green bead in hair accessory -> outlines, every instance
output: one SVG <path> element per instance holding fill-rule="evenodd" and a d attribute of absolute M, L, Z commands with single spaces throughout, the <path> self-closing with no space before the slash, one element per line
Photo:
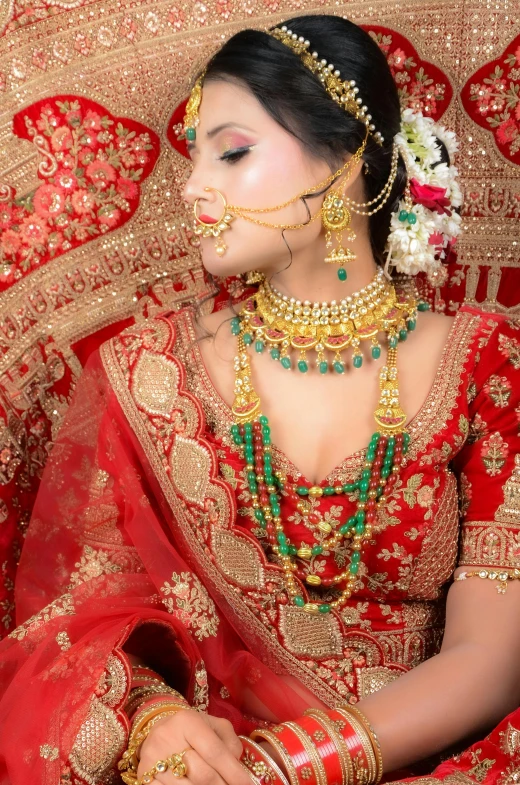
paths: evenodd
<path fill-rule="evenodd" d="M 184 136 L 187 141 L 196 141 L 196 129 L 199 123 L 199 110 L 202 97 L 202 88 L 205 75 L 205 70 L 197 79 L 193 87 L 187 103 L 184 119 Z"/>

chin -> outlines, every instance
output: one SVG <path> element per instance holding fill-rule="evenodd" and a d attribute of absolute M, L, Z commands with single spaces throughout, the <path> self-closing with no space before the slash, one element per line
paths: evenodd
<path fill-rule="evenodd" d="M 214 276 L 227 277 L 239 275 L 245 272 L 242 265 L 239 264 L 238 260 L 234 260 L 234 255 L 228 250 L 223 256 L 219 256 L 212 245 L 208 248 L 203 248 L 202 253 L 202 263 L 207 272 Z"/>

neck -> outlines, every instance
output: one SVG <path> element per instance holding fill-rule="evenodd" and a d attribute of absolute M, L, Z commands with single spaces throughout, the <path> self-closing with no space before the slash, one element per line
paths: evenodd
<path fill-rule="evenodd" d="M 340 281 L 337 275 L 338 265 L 328 264 L 323 261 L 327 254 L 324 238 L 320 237 L 315 242 L 293 254 L 292 263 L 287 268 L 280 270 L 264 271 L 269 282 L 282 294 L 302 301 L 323 302 L 339 301 L 359 291 L 371 283 L 379 268 L 373 255 L 368 232 L 357 232 L 357 238 L 347 244 L 358 257 L 346 266 L 348 280 Z M 290 246 L 290 236 L 288 240 Z"/>

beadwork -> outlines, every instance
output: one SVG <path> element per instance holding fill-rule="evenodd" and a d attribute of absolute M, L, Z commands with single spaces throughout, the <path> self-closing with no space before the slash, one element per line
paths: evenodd
<path fill-rule="evenodd" d="M 384 138 L 372 122 L 372 117 L 359 94 L 359 89 L 354 80 L 343 81 L 339 70 L 335 69 L 334 65 L 319 57 L 317 51 L 309 52 L 310 42 L 302 36 L 298 36 L 285 26 L 268 31 L 270 35 L 289 47 L 295 54 L 299 56 L 302 62 L 323 84 L 330 97 L 346 111 L 365 124 L 367 130 L 373 137 L 378 144 L 382 145 Z"/>
<path fill-rule="evenodd" d="M 310 350 L 316 351 L 316 367 L 323 375 L 330 370 L 342 374 L 346 367 L 341 353 L 353 349 L 352 365 L 356 368 L 362 367 L 363 358 L 360 347 L 363 341 L 370 341 L 372 358 L 377 360 L 381 355 L 381 346 L 378 339 L 379 332 L 383 331 L 388 335 L 390 348 L 394 348 L 398 340 L 405 340 L 407 333 L 416 327 L 416 311 L 426 307 L 422 301 L 417 302 L 415 291 L 403 289 L 398 300 L 395 288 L 385 278 L 381 269 L 369 285 L 357 293 L 338 302 L 324 303 L 297 300 L 281 294 L 267 282 L 263 282 L 255 296 L 246 302 L 241 315 L 232 319 L 231 328 L 234 335 L 244 332 L 244 343 L 253 345 L 259 354 L 269 347 L 271 357 L 288 370 L 296 366 L 300 372 L 305 373 L 310 369 L 307 354 Z M 298 361 L 294 363 L 290 355 L 293 350 L 298 351 Z M 326 351 L 333 353 L 332 363 L 326 360 Z"/>
<path fill-rule="evenodd" d="M 243 450 L 255 519 L 266 534 L 273 551 L 279 557 L 284 573 L 287 593 L 295 605 L 312 614 L 327 613 L 344 605 L 353 593 L 359 571 L 363 546 L 371 538 L 378 505 L 383 505 L 397 478 L 410 438 L 404 427 L 406 416 L 400 406 L 396 363 L 398 341 L 406 339 L 407 329 L 396 332 L 397 318 L 384 320 L 389 345 L 386 364 L 379 373 L 380 399 L 374 415 L 378 428 L 370 440 L 361 477 L 357 482 L 338 486 L 291 486 L 286 477 L 274 470 L 272 463 L 271 433 L 268 418 L 261 413 L 260 399 L 253 386 L 248 348 L 254 340 L 249 330 L 256 313 L 255 298 L 246 301 L 241 316 L 232 321 L 232 332 L 237 335 L 238 351 L 235 361 L 235 399 L 232 409 L 236 421 L 231 428 L 232 441 Z M 311 530 L 314 523 L 316 545 L 297 548 L 286 535 L 281 515 L 281 494 L 297 498 L 357 494 L 357 512 L 332 533 L 332 527 L 324 521 L 309 520 Z M 342 572 L 332 578 L 324 578 L 307 572 L 295 559 L 308 563 L 314 556 L 331 551 L 344 540 L 350 540 L 350 561 Z M 296 577 L 311 587 L 344 587 L 338 597 L 330 602 L 308 602 L 300 592 Z M 401 317 L 402 309 L 414 312 L 419 304 L 409 293 L 398 294 L 390 284 L 382 283 L 392 289 L 392 298 Z M 302 329 L 332 326 L 321 324 L 317 317 L 318 325 L 297 323 L 293 338 L 298 337 Z M 352 320 L 352 310 L 346 309 L 351 317 L 340 315 L 340 328 L 344 331 Z M 350 298 L 356 303 L 360 293 Z M 323 534 L 331 535 L 323 541 Z M 378 323 L 376 333 L 382 327 Z"/>

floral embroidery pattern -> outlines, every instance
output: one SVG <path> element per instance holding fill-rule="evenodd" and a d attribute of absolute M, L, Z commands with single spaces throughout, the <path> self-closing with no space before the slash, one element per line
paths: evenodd
<path fill-rule="evenodd" d="M 506 461 L 509 450 L 508 444 L 504 440 L 499 432 L 497 431 L 484 441 L 481 450 L 481 455 L 487 474 L 494 477 L 500 473 Z"/>
<path fill-rule="evenodd" d="M 23 640 L 28 634 L 37 630 L 44 624 L 58 616 L 69 615 L 74 615 L 75 611 L 72 596 L 69 594 L 65 594 L 55 600 L 10 633 L 8 637 L 18 640 Z"/>
<path fill-rule="evenodd" d="M 483 66 L 468 80 L 461 93 L 463 105 L 475 122 L 482 127 L 492 132 L 498 147 L 505 157 L 515 163 L 520 164 L 520 36 L 516 36 L 500 57 Z"/>
<path fill-rule="evenodd" d="M 71 573 L 69 590 L 78 586 L 81 584 L 103 575 L 119 572 L 121 568 L 120 566 L 111 562 L 108 554 L 101 550 L 97 550 L 87 545 L 83 547 L 83 552 L 80 561 L 75 564 L 79 571 Z"/>
<path fill-rule="evenodd" d="M 499 337 L 499 345 L 500 351 L 510 362 L 516 370 L 520 369 L 520 342 L 511 337 L 501 334 Z"/>
<path fill-rule="evenodd" d="M 185 625 L 194 635 L 199 640 L 212 636 L 216 636 L 219 624 L 219 620 L 213 603 L 206 590 L 193 573 L 183 572 L 179 574 L 174 572 L 171 579 L 173 583 L 165 582 L 160 590 L 164 595 L 163 603 L 169 611 Z"/>
<path fill-rule="evenodd" d="M 137 122 L 115 118 L 101 106 L 85 99 L 68 96 L 65 100 L 47 99 L 25 109 L 14 117 L 13 128 L 18 137 L 31 140 L 42 158 L 38 172 L 43 181 L 35 190 L 18 198 L 11 188 L 8 200 L 2 202 L 0 210 L 0 289 L 21 278 L 36 267 L 100 235 L 123 225 L 134 213 L 139 203 L 140 183 L 149 175 L 157 157 L 159 144 L 153 133 Z"/>
<path fill-rule="evenodd" d="M 484 391 L 491 399 L 497 408 L 505 408 L 508 404 L 512 388 L 511 382 L 505 376 L 491 375 L 484 386 Z"/>
<path fill-rule="evenodd" d="M 376 42 L 386 57 L 398 89 L 400 101 L 403 109 L 408 108 L 438 120 L 446 110 L 451 100 L 453 92 L 448 77 L 436 66 L 421 59 L 409 40 L 398 33 L 387 28 L 370 25 L 363 27 Z"/>

